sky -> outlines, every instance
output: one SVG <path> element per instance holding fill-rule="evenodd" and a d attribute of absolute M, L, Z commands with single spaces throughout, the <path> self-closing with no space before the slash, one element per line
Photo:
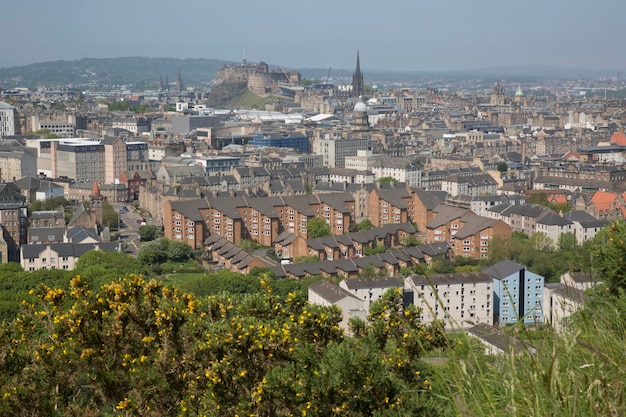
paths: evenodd
<path fill-rule="evenodd" d="M 320 68 L 354 69 L 356 50 L 360 50 L 361 70 L 374 69 L 408 71 L 438 71 L 508 66 L 537 65 L 581 69 L 626 71 L 626 0 L 472 0 L 318 0 L 314 1 L 280 0 L 235 0 L 221 1 L 199 0 L 170 1 L 160 0 L 112 0 L 102 1 L 80 0 L 0 0 L 0 29 L 3 40 L 0 47 L 0 68 L 50 61 L 131 56 L 187 58 L 208 58 L 239 61 L 245 56 L 249 62 L 263 61 L 291 69 Z"/>

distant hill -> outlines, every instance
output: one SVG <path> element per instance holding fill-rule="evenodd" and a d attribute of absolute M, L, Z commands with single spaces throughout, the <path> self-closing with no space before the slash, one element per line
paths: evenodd
<path fill-rule="evenodd" d="M 73 85 L 79 86 L 124 85 L 132 85 L 133 90 L 158 90 L 160 77 L 167 78 L 172 85 L 175 81 L 179 67 L 184 84 L 196 86 L 207 85 L 216 78 L 217 70 L 231 61 L 199 58 L 191 59 L 133 57 L 121 58 L 85 58 L 74 61 L 55 61 L 39 63 L 24 66 L 0 69 L 0 88 L 27 87 L 32 89 L 42 86 Z M 449 79 L 478 78 L 487 80 L 506 79 L 513 81 L 524 81 L 554 79 L 576 79 L 580 76 L 587 79 L 596 79 L 601 76 L 615 76 L 610 71 L 600 71 L 542 66 L 506 66 L 448 71 L 394 71 L 363 68 L 366 80 L 411 81 L 428 78 L 433 79 Z M 304 78 L 324 81 L 329 75 L 333 79 L 350 79 L 353 70 L 320 68 L 291 69 L 298 70 Z M 274 64 L 269 67 L 277 68 Z"/>
<path fill-rule="evenodd" d="M 210 59 L 188 59 L 133 57 L 121 58 L 85 58 L 74 61 L 57 61 L 38 63 L 24 66 L 0 69 L 0 87 L 5 89 L 18 86 L 32 88 L 43 86 L 68 85 L 132 85 L 137 89 L 158 89 L 161 75 L 171 83 L 176 81 L 177 72 L 180 67 L 183 84 L 188 85 L 198 85 L 207 84 L 215 79 L 218 69 L 229 61 Z"/>

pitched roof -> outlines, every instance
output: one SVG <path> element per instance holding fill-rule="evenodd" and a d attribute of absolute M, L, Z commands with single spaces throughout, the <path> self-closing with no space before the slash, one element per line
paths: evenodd
<path fill-rule="evenodd" d="M 350 292 L 336 285 L 326 281 L 320 280 L 308 286 L 309 290 L 317 294 L 330 303 L 334 304 L 341 300 L 348 298 L 354 299 L 359 301 L 363 301 L 361 299 Z"/>
<path fill-rule="evenodd" d="M 507 259 L 500 262 L 487 268 L 482 271 L 489 274 L 496 279 L 502 279 L 517 273 L 521 270 L 525 268 L 525 266 L 518 264 L 513 261 Z"/>
<path fill-rule="evenodd" d="M 357 278 L 347 279 L 343 280 L 344 284 L 351 290 L 359 289 L 374 288 L 395 288 L 402 287 L 403 283 L 401 279 L 394 277 L 385 277 L 379 278 Z"/>

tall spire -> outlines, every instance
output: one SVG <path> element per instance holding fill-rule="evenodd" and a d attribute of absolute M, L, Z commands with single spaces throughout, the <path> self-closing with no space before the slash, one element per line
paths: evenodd
<path fill-rule="evenodd" d="M 178 69 L 176 83 L 177 93 L 180 94 L 183 90 L 184 88 L 182 80 L 181 72 L 179 67 Z"/>
<path fill-rule="evenodd" d="M 362 96 L 364 88 L 363 74 L 361 72 L 360 65 L 360 61 L 359 50 L 357 50 L 357 54 L 356 67 L 354 74 L 353 72 L 352 87 L 352 96 L 357 97 Z"/>

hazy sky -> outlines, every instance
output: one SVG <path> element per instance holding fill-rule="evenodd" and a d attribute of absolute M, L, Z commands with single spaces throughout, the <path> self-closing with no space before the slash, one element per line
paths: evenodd
<path fill-rule="evenodd" d="M 295 69 L 307 67 L 353 69 L 358 48 L 363 69 L 414 70 L 441 70 L 479 68 L 504 65 L 543 65 L 590 69 L 626 70 L 626 0 L 522 0 L 382 0 L 378 1 L 326 0 L 307 1 L 257 0 L 233 0 L 221 1 L 199 0 L 167 1 L 110 0 L 102 1 L 80 0 L 0 0 L 0 28 L 3 38 L 0 49 L 0 68 L 55 60 L 132 56 L 192 58 L 211 58 L 240 61 L 245 50 L 248 61 L 262 61 Z"/>

